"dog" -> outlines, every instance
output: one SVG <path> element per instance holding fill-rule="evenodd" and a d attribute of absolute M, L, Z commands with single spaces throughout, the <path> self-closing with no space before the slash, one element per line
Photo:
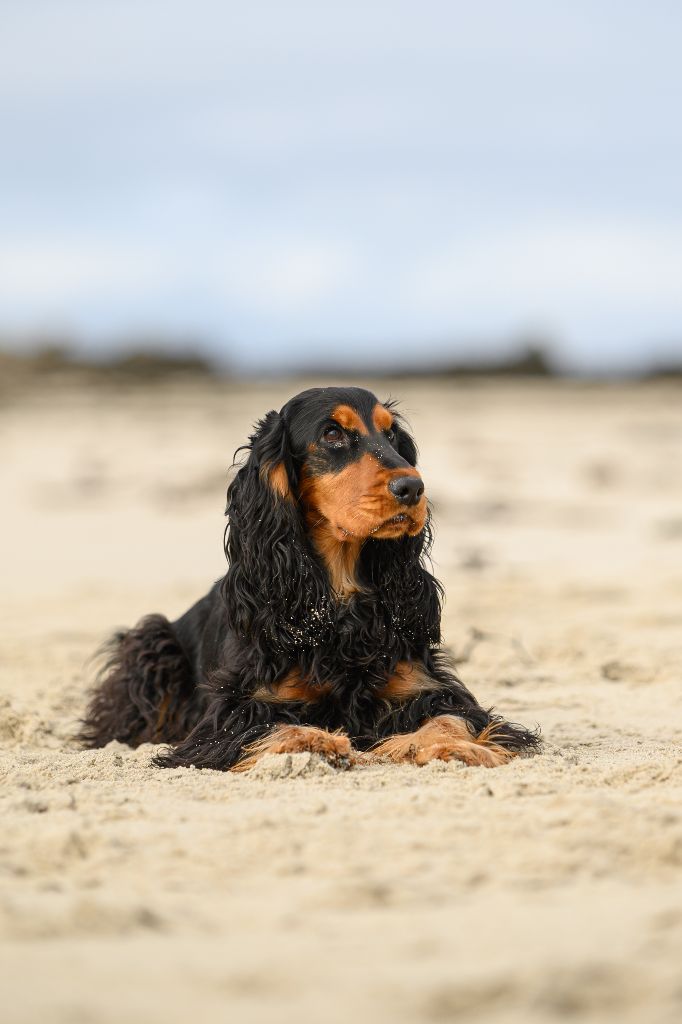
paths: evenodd
<path fill-rule="evenodd" d="M 146 742 L 168 745 L 155 759 L 159 766 L 245 771 L 268 753 L 314 752 L 340 768 L 376 758 L 422 765 L 434 759 L 494 767 L 539 748 L 539 733 L 508 722 L 480 705 L 458 677 L 440 642 L 442 588 L 426 566 L 432 540 L 431 518 L 413 439 L 393 402 L 381 403 L 371 392 L 354 386 L 307 389 L 261 419 L 243 450 L 247 455 L 227 491 L 226 576 L 174 623 L 156 613 L 111 640 L 107 659 L 82 724 L 80 738 L 85 747 L 100 747 L 114 739 L 133 747 Z"/>

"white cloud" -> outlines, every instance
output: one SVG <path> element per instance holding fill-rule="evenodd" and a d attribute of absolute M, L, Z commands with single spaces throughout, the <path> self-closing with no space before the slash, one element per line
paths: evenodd
<path fill-rule="evenodd" d="M 258 306 L 274 314 L 312 308 L 342 290 L 351 268 L 350 253 L 344 246 L 304 237 L 253 240 L 243 239 L 201 241 L 201 261 L 197 261 L 196 242 L 192 246 L 174 245 L 172 241 L 142 244 L 136 239 L 109 241 L 89 237 L 53 236 L 3 240 L 0 244 L 0 308 L 28 307 L 44 315 L 52 309 L 67 310 L 76 321 L 79 304 L 99 299 L 139 303 L 182 289 L 198 289 L 236 310 Z"/>
<path fill-rule="evenodd" d="M 339 297 L 350 278 L 352 261 L 350 252 L 342 245 L 302 238 L 289 239 L 282 238 L 256 243 L 246 241 L 222 250 L 218 247 L 211 256 L 212 268 L 211 274 L 226 300 L 237 307 L 259 303 L 272 312 L 289 312 L 304 308 L 311 308 L 335 295 Z"/>
<path fill-rule="evenodd" d="M 123 291 L 127 294 L 139 294 L 170 280 L 178 270 L 164 253 L 137 243 L 128 245 L 89 238 L 32 237 L 13 240 L 5 238 L 0 244 L 0 303 L 11 305 L 15 303 L 30 303 L 39 306 L 55 302 L 71 302 L 94 295 L 110 295 Z"/>
<path fill-rule="evenodd" d="M 675 309 L 682 315 L 682 290 L 679 283 L 682 264 L 682 227 L 593 221 L 555 220 L 549 218 L 534 224 L 522 224 L 478 235 L 458 237 L 457 242 L 425 259 L 408 279 L 406 286 L 407 301 L 417 310 L 432 315 L 436 312 L 456 318 L 475 316 L 480 320 L 541 318 L 559 324 L 571 320 L 572 312 L 588 306 L 610 308 L 622 316 L 633 310 Z"/>

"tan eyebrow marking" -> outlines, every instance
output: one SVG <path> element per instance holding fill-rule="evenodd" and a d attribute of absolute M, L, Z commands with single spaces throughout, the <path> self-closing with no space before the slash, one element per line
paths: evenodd
<path fill-rule="evenodd" d="M 367 435 L 369 432 L 364 422 L 358 413 L 352 407 L 343 404 L 334 408 L 331 413 L 331 418 L 337 422 L 342 427 L 347 430 L 353 430 L 361 434 Z"/>
<path fill-rule="evenodd" d="M 393 426 L 393 417 L 389 410 L 380 404 L 377 404 L 374 408 L 372 415 L 372 421 L 374 426 L 377 431 L 387 431 Z"/>

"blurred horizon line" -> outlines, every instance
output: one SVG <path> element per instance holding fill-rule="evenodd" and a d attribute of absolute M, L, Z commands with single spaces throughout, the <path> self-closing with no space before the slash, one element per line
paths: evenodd
<path fill-rule="evenodd" d="M 82 374 L 125 381 L 153 382 L 182 374 L 218 380 L 284 379 L 303 376 L 336 377 L 432 378 L 521 377 L 584 381 L 643 381 L 668 377 L 682 379 L 682 350 L 671 359 L 653 352 L 635 365 L 626 361 L 601 369 L 577 365 L 578 361 L 558 357 L 552 339 L 532 336 L 510 340 L 482 354 L 474 354 L 471 349 L 453 344 L 452 356 L 440 352 L 424 355 L 425 342 L 418 343 L 423 352 L 416 360 L 403 350 L 390 359 L 369 357 L 339 361 L 301 357 L 274 363 L 269 367 L 232 362 L 224 349 L 220 354 L 212 347 L 195 339 L 169 338 L 163 335 L 133 335 L 118 339 L 118 344 L 91 348 L 80 339 L 48 335 L 22 336 L 20 341 L 0 332 L 0 375 L 4 378 L 38 378 L 61 374 Z"/>

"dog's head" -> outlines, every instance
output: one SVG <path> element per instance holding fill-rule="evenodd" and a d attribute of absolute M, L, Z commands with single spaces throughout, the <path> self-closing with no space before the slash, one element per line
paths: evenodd
<path fill-rule="evenodd" d="M 277 607 L 295 621 L 303 617 L 302 601 L 309 607 L 329 606 L 329 598 L 346 598 L 372 584 L 389 603 L 409 601 L 416 606 L 425 573 L 419 560 L 429 539 L 427 502 L 423 482 L 416 468 L 417 446 L 391 403 L 381 404 L 371 392 L 360 388 L 329 387 L 306 390 L 288 401 L 279 412 L 271 411 L 260 421 L 247 446 L 248 456 L 228 490 L 229 531 L 225 548 L 230 565 L 225 586 L 245 632 L 252 633 L 254 620 L 261 617 L 267 628 L 267 608 Z"/>
<path fill-rule="evenodd" d="M 271 413 L 262 424 L 263 438 L 255 436 L 253 448 L 263 447 L 266 458 L 260 463 L 262 475 L 278 498 L 299 503 L 308 527 L 318 530 L 323 523 L 330 536 L 342 543 L 353 540 L 392 539 L 405 535 L 415 536 L 424 528 L 427 506 L 423 482 L 416 468 L 416 447 L 404 424 L 390 405 L 380 403 L 372 393 L 360 388 L 312 388 L 291 399 L 279 414 Z M 269 456 L 274 443 L 276 454 Z"/>

